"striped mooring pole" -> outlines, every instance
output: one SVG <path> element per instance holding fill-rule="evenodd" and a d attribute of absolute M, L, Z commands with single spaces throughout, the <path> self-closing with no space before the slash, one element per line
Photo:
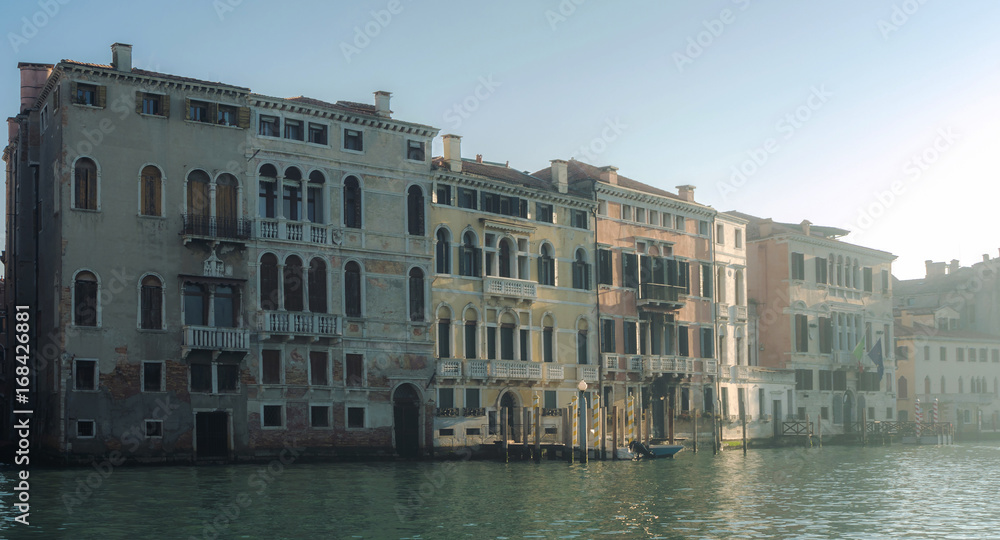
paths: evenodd
<path fill-rule="evenodd" d="M 629 395 L 627 403 L 626 418 L 627 425 L 626 427 L 627 435 L 627 443 L 635 439 L 635 419 L 634 396 Z"/>
<path fill-rule="evenodd" d="M 570 447 L 571 453 L 578 443 L 579 439 L 579 424 L 578 401 L 578 396 L 574 394 L 572 398 L 570 407 L 572 419 L 572 441 Z"/>
<path fill-rule="evenodd" d="M 921 404 L 918 398 L 915 403 L 915 409 L 916 431 L 916 436 L 920 438 L 921 432 L 921 427 L 922 417 Z"/>
<path fill-rule="evenodd" d="M 592 401 L 591 428 L 593 434 L 594 446 L 596 452 L 600 449 L 600 442 L 602 439 L 602 428 L 600 420 L 600 407 L 601 403 L 599 394 L 595 393 Z"/>

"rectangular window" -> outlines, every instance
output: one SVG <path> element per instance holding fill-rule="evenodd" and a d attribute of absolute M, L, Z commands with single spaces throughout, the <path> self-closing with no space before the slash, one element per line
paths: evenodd
<path fill-rule="evenodd" d="M 163 391 L 163 362 L 143 362 L 143 392 L 159 392 Z"/>
<path fill-rule="evenodd" d="M 218 390 L 219 393 L 233 393 L 238 390 L 239 372 L 239 365 L 234 363 L 221 363 L 216 365 L 216 375 Z"/>
<path fill-rule="evenodd" d="M 75 374 L 75 390 L 95 390 L 97 386 L 97 364 L 96 360 L 75 360 L 74 364 Z"/>
<path fill-rule="evenodd" d="M 863 277 L 864 291 L 869 293 L 873 291 L 873 287 L 872 278 L 873 280 L 872 272 L 872 268 L 866 266 L 863 270 Z"/>
<path fill-rule="evenodd" d="M 939 360 L 943 362 L 947 361 L 947 351 L 946 347 L 940 347 L 939 350 Z"/>
<path fill-rule="evenodd" d="M 436 189 L 436 193 L 435 202 L 441 205 L 451 205 L 451 186 L 447 185 L 438 185 Z"/>
<path fill-rule="evenodd" d="M 724 224 L 717 224 L 716 231 L 716 244 L 724 245 Z"/>
<path fill-rule="evenodd" d="M 635 208 L 635 222 L 645 224 L 646 222 L 646 210 L 643 208 Z"/>
<path fill-rule="evenodd" d="M 269 116 L 261 115 L 259 118 L 259 135 L 275 137 L 279 136 L 279 118 L 274 116 Z"/>
<path fill-rule="evenodd" d="M 601 353 L 612 353 L 616 352 L 615 343 L 615 319 L 601 319 Z"/>
<path fill-rule="evenodd" d="M 554 329 L 550 327 L 545 327 L 543 330 L 543 361 L 549 363 L 554 362 Z"/>
<path fill-rule="evenodd" d="M 675 228 L 679 231 L 686 232 L 686 221 L 685 217 L 677 215 L 675 219 Z"/>
<path fill-rule="evenodd" d="M 216 122 L 218 125 L 233 126 L 237 126 L 238 122 L 237 109 L 235 106 L 225 105 L 218 105 L 217 109 Z"/>
<path fill-rule="evenodd" d="M 330 406 L 310 406 L 310 425 L 314 428 L 325 428 L 330 427 Z"/>
<path fill-rule="evenodd" d="M 626 321 L 623 323 L 624 343 L 624 354 L 638 354 L 637 337 L 637 322 Z"/>
<path fill-rule="evenodd" d="M 638 288 L 639 284 L 639 273 L 638 256 L 634 253 L 622 253 L 623 275 L 623 286 L 627 288 Z"/>
<path fill-rule="evenodd" d="M 262 380 L 263 384 L 282 384 L 282 379 L 281 352 L 276 350 L 262 350 Z"/>
<path fill-rule="evenodd" d="M 455 407 L 454 392 L 454 388 L 438 388 L 438 409 L 450 409 Z"/>
<path fill-rule="evenodd" d="M 632 207 L 629 205 L 621 205 L 621 219 L 627 221 L 631 221 L 633 216 Z"/>
<path fill-rule="evenodd" d="M 577 360 L 579 364 L 588 364 L 588 360 L 589 356 L 587 334 L 585 331 L 577 331 Z"/>
<path fill-rule="evenodd" d="M 313 123 L 308 123 L 308 142 L 316 144 L 325 145 L 328 143 L 327 126 L 325 125 Z"/>
<path fill-rule="evenodd" d="M 974 348 L 969 348 L 968 351 L 968 358 L 969 362 L 976 362 L 977 360 L 976 353 L 976 349 Z"/>
<path fill-rule="evenodd" d="M 359 354 L 347 354 L 345 358 L 345 380 L 347 386 L 354 386 L 358 387 L 365 386 L 364 373 L 364 368 L 363 355 Z"/>
<path fill-rule="evenodd" d="M 964 348 L 960 347 L 959 347 L 957 348 L 956 349 L 956 361 L 959 362 L 964 362 L 965 360 L 965 353 Z"/>
<path fill-rule="evenodd" d="M 492 360 L 496 358 L 496 327 L 491 326 L 486 328 L 487 334 L 487 351 L 488 359 Z"/>
<path fill-rule="evenodd" d="M 571 226 L 575 228 L 582 229 L 588 229 L 588 220 L 587 213 L 582 210 L 575 210 L 570 210 L 571 218 Z"/>
<path fill-rule="evenodd" d="M 465 388 L 465 396 L 464 407 L 471 409 L 481 408 L 480 388 Z"/>
<path fill-rule="evenodd" d="M 690 356 L 689 351 L 689 328 L 684 325 L 680 325 L 677 327 L 678 331 L 678 355 L 681 356 L 686 357 Z"/>
<path fill-rule="evenodd" d="M 882 288 L 881 290 L 883 294 L 890 294 L 890 275 L 888 270 L 881 270 L 881 276 Z"/>
<path fill-rule="evenodd" d="M 164 112 L 162 104 L 166 96 L 154 94 L 142 93 L 141 96 L 141 114 L 164 116 Z"/>
<path fill-rule="evenodd" d="M 544 204 L 536 201 L 536 206 L 535 219 L 540 222 L 553 223 L 553 206 L 549 204 Z"/>
<path fill-rule="evenodd" d="M 791 279 L 796 280 L 805 280 L 804 263 L 804 255 L 801 253 L 793 252 L 791 255 Z"/>
<path fill-rule="evenodd" d="M 347 428 L 365 428 L 365 409 L 361 407 L 349 407 L 347 410 L 348 419 L 347 420 Z"/>
<path fill-rule="evenodd" d="M 712 287 L 714 275 L 712 271 L 712 265 L 702 263 L 701 266 L 701 296 L 705 298 L 712 298 Z"/>
<path fill-rule="evenodd" d="M 930 347 L 928 346 L 924 346 L 923 349 L 923 358 L 926 362 L 930 360 Z"/>
<path fill-rule="evenodd" d="M 706 236 L 710 236 L 710 225 L 708 221 L 700 220 L 699 223 L 699 235 Z"/>
<path fill-rule="evenodd" d="M 701 349 L 701 358 L 714 358 L 714 353 L 713 347 L 714 343 L 714 332 L 712 328 L 700 327 Z"/>
<path fill-rule="evenodd" d="M 530 352 L 529 331 L 526 329 L 520 329 L 519 333 L 520 361 L 531 361 Z"/>
<path fill-rule="evenodd" d="M 78 104 L 94 106 L 98 106 L 98 93 L 97 86 L 89 84 L 76 83 L 76 93 L 74 97 L 74 103 Z"/>
<path fill-rule="evenodd" d="M 473 359 L 477 358 L 477 341 L 476 337 L 477 333 L 477 327 L 475 321 L 468 321 L 464 327 L 464 336 L 465 358 L 469 359 Z"/>
<path fill-rule="evenodd" d="M 407 140 L 407 159 L 415 161 L 425 161 L 425 142 L 413 140 Z"/>
<path fill-rule="evenodd" d="M 77 420 L 77 438 L 91 438 L 95 436 L 95 422 L 92 420 Z"/>
<path fill-rule="evenodd" d="M 209 114 L 210 104 L 206 102 L 191 100 L 189 100 L 188 119 L 189 120 L 201 122 L 211 123 L 212 120 Z"/>
<path fill-rule="evenodd" d="M 557 392 L 554 390 L 544 390 L 544 403 L 543 405 L 545 409 L 554 409 L 558 408 L 557 401 Z"/>
<path fill-rule="evenodd" d="M 847 386 L 846 383 L 846 371 L 833 371 L 833 391 L 846 391 Z"/>
<path fill-rule="evenodd" d="M 795 334 L 796 352 L 809 352 L 808 341 L 808 317 L 805 315 L 796 314 L 794 319 L 795 323 Z"/>
<path fill-rule="evenodd" d="M 262 408 L 262 427 L 283 427 L 283 405 L 264 405 Z"/>
<path fill-rule="evenodd" d="M 458 206 L 462 208 L 477 210 L 477 194 L 476 190 L 460 187 L 457 192 L 458 198 Z"/>
<path fill-rule="evenodd" d="M 982 362 L 986 362 L 987 360 L 987 349 L 985 348 L 980 348 L 979 353 L 979 361 Z"/>
<path fill-rule="evenodd" d="M 329 372 L 328 368 L 329 364 L 327 352 L 313 351 L 309 353 L 310 365 L 310 385 L 325 386 L 330 384 Z"/>
<path fill-rule="evenodd" d="M 163 434 L 162 428 L 163 424 L 162 420 L 145 420 L 145 438 L 162 438 Z"/>
<path fill-rule="evenodd" d="M 211 364 L 203 363 L 194 363 L 190 365 L 190 382 L 191 392 L 211 393 L 213 391 L 212 374 L 212 368 Z"/>
<path fill-rule="evenodd" d="M 828 391 L 833 389 L 833 372 L 830 370 L 819 370 L 819 390 L 824 391 Z"/>
<path fill-rule="evenodd" d="M 827 270 L 828 272 L 827 259 L 825 258 L 818 257 L 814 258 L 815 264 L 815 268 L 816 284 L 827 284 Z"/>
<path fill-rule="evenodd" d="M 738 229 L 736 229 L 734 235 L 734 244 L 736 248 L 742 248 L 742 230 Z"/>
<path fill-rule="evenodd" d="M 831 318 L 827 317 L 818 317 L 819 335 L 819 345 L 821 353 L 832 353 L 833 327 Z"/>
<path fill-rule="evenodd" d="M 438 335 L 437 339 L 438 349 L 438 358 L 451 358 L 450 343 L 450 327 L 451 321 L 448 319 L 441 319 L 438 323 Z"/>
<path fill-rule="evenodd" d="M 598 274 L 599 284 L 610 285 L 612 284 L 613 271 L 612 268 L 612 252 L 607 249 L 598 249 Z"/>
<path fill-rule="evenodd" d="M 299 141 L 303 140 L 303 136 L 302 121 L 298 120 L 290 120 L 286 119 L 285 122 L 284 138 Z"/>
<path fill-rule="evenodd" d="M 795 372 L 796 386 L 796 390 L 813 390 L 813 371 L 808 369 L 796 369 Z"/>
<path fill-rule="evenodd" d="M 343 142 L 343 148 L 347 150 L 358 151 L 363 151 L 363 136 L 361 131 L 349 129 L 344 129 Z"/>
<path fill-rule="evenodd" d="M 1000 350 L 996 349 L 992 349 L 991 352 L 991 361 L 994 363 L 1000 363 Z M 943 346 L 942 348 L 942 352 L 944 350 Z"/>
<path fill-rule="evenodd" d="M 503 325 L 500 329 L 500 360 L 514 360 L 514 327 L 511 325 Z"/>

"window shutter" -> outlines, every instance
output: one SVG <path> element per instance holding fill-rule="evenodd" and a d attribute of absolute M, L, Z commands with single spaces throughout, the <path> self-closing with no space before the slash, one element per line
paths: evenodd
<path fill-rule="evenodd" d="M 208 122 L 214 124 L 218 124 L 218 103 L 210 103 L 208 109 Z"/>
<path fill-rule="evenodd" d="M 161 101 L 161 112 L 164 117 L 169 118 L 170 108 L 170 95 L 163 95 Z"/>
<path fill-rule="evenodd" d="M 71 80 L 70 85 L 70 103 L 77 103 L 77 82 Z"/>
<path fill-rule="evenodd" d="M 143 92 L 137 90 L 135 94 L 136 96 L 136 103 L 135 110 L 137 114 L 141 114 L 143 111 Z"/>
<path fill-rule="evenodd" d="M 474 270 L 473 275 L 476 277 L 482 277 L 481 261 L 482 257 L 482 248 L 473 248 L 473 262 Z"/>
<path fill-rule="evenodd" d="M 238 127 L 244 129 L 248 129 L 250 126 L 250 107 L 239 107 L 238 112 Z"/>
<path fill-rule="evenodd" d="M 106 107 L 106 92 L 107 88 L 104 86 L 100 86 L 96 89 L 98 90 L 97 103 L 98 107 Z"/>
<path fill-rule="evenodd" d="M 191 102 L 190 98 L 186 98 L 185 101 L 185 119 L 187 120 L 191 120 Z"/>

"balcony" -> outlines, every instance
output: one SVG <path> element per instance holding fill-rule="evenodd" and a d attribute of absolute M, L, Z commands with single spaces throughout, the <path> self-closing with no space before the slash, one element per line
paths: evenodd
<path fill-rule="evenodd" d="M 542 380 L 542 368 L 540 363 L 532 362 L 510 361 L 495 360 L 491 362 L 490 368 L 492 378 L 496 379 L 515 380 Z"/>
<path fill-rule="evenodd" d="M 185 355 L 191 350 L 198 349 L 225 352 L 231 351 L 238 352 L 247 352 L 249 348 L 249 329 L 241 328 L 194 326 L 183 326 L 182 345 Z"/>
<path fill-rule="evenodd" d="M 182 214 L 183 226 L 182 235 L 186 243 L 194 238 L 217 240 L 228 240 L 242 243 L 250 238 L 252 229 L 250 221 L 242 218 L 230 218 L 192 214 Z"/>
<path fill-rule="evenodd" d="M 855 363 L 856 359 L 850 351 L 835 351 L 832 353 L 834 362 L 841 365 L 849 365 Z"/>
<path fill-rule="evenodd" d="M 743 305 L 736 305 L 735 308 L 736 319 L 739 321 L 746 321 L 748 318 L 748 310 L 747 306 Z"/>
<path fill-rule="evenodd" d="M 722 302 L 716 304 L 716 312 L 717 318 L 722 319 L 730 319 L 730 305 L 726 303 L 720 303 Z"/>
<path fill-rule="evenodd" d="M 536 283 L 531 281 L 508 278 L 492 277 L 488 277 L 484 279 L 484 293 L 488 295 L 525 300 L 534 300 L 536 297 Z"/>
<path fill-rule="evenodd" d="M 292 221 L 281 219 L 260 219 L 256 222 L 256 238 L 270 240 L 277 240 L 327 245 L 334 244 L 340 245 L 342 239 L 342 230 L 331 225 L 315 223 L 304 221 Z"/>
<path fill-rule="evenodd" d="M 550 363 L 545 364 L 546 370 L 545 380 L 550 381 L 560 381 L 564 380 L 565 376 L 565 371 L 563 365 L 558 365 Z"/>
<path fill-rule="evenodd" d="M 437 370 L 437 375 L 442 378 L 460 378 L 462 375 L 462 360 L 452 359 L 442 359 L 438 361 Z"/>
<path fill-rule="evenodd" d="M 604 364 L 605 370 L 615 370 L 619 369 L 618 356 L 611 354 L 603 354 L 602 357 Z"/>
<path fill-rule="evenodd" d="M 343 335 L 342 318 L 335 315 L 314 313 L 263 311 L 258 323 L 258 329 L 262 334 L 281 335 L 286 335 L 290 337 L 301 336 L 310 337 L 314 339 L 322 338 L 339 337 Z M 267 336 L 262 336 L 265 340 Z"/>
<path fill-rule="evenodd" d="M 681 308 L 685 304 L 680 299 L 682 288 L 676 286 L 651 283 L 642 283 L 638 291 L 637 306 L 657 308 L 668 310 L 676 310 Z"/>
<path fill-rule="evenodd" d="M 735 383 L 776 384 L 788 385 L 793 387 L 795 383 L 794 373 L 786 370 L 781 370 L 756 366 L 739 365 L 735 366 L 729 366 L 729 378 Z"/>
<path fill-rule="evenodd" d="M 595 366 L 582 366 L 579 370 L 580 374 L 580 378 L 589 383 L 596 383 L 598 380 L 598 368 Z"/>
<path fill-rule="evenodd" d="M 661 356 L 648 356 L 643 358 L 643 372 L 645 376 L 649 376 L 665 374 L 669 374 L 690 375 L 696 373 L 695 366 L 695 362 L 694 358 Z"/>
<path fill-rule="evenodd" d="M 628 369 L 631 371 L 641 372 L 643 369 L 643 357 L 639 356 L 632 356 L 628 358 Z"/>
<path fill-rule="evenodd" d="M 702 360 L 703 364 L 703 374 L 713 375 L 713 376 L 718 374 L 718 361 L 714 359 L 706 359 Z"/>

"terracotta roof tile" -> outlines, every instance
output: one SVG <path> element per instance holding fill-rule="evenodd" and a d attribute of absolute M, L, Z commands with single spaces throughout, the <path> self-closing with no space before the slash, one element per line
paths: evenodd
<path fill-rule="evenodd" d="M 150 71 L 137 68 L 132 68 L 131 73 L 135 75 L 153 77 L 188 83 L 222 87 L 249 92 L 249 88 L 237 86 L 219 82 L 198 79 Z M 111 70 L 114 68 L 110 65 L 82 62 L 64 59 L 62 63 L 70 64 L 88 67 Z"/>
<path fill-rule="evenodd" d="M 1000 336 L 993 335 L 972 330 L 956 329 L 958 330 L 945 330 L 930 326 L 916 323 L 911 327 L 896 325 L 895 329 L 896 337 L 924 336 L 930 339 L 937 337 L 942 338 L 1000 342 Z"/>
<path fill-rule="evenodd" d="M 568 163 L 568 180 L 571 185 L 575 182 L 583 180 L 590 180 L 602 182 L 600 178 L 601 168 L 592 165 L 572 159 Z M 624 188 L 683 201 L 678 195 L 632 179 L 619 174 L 618 177 L 618 185 Z M 534 176 L 545 178 L 551 177 L 551 166 L 534 173 Z"/>

